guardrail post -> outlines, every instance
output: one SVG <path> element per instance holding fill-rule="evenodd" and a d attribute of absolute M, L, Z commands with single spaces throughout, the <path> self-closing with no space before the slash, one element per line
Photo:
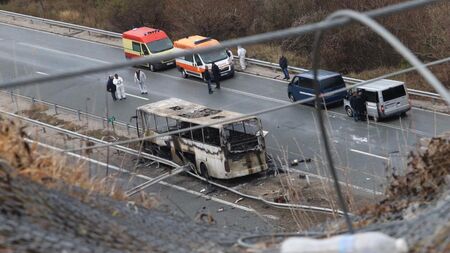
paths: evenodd
<path fill-rule="evenodd" d="M 130 135 L 130 126 L 128 122 L 126 125 L 128 135 Z"/>
<path fill-rule="evenodd" d="M 36 100 L 33 96 L 32 99 L 31 99 L 33 104 L 35 104 Z"/>
<path fill-rule="evenodd" d="M 57 104 L 54 104 L 54 108 L 55 114 L 56 116 L 58 114 L 57 107 L 58 107 Z"/>
<path fill-rule="evenodd" d="M 77 110 L 78 119 L 81 121 L 81 111 L 79 110 Z"/>
<path fill-rule="evenodd" d="M 103 128 L 107 127 L 105 125 L 105 118 L 102 118 L 102 124 Z"/>
<path fill-rule="evenodd" d="M 12 100 L 13 103 L 14 101 L 14 95 L 12 91 L 10 91 L 10 95 Z"/>

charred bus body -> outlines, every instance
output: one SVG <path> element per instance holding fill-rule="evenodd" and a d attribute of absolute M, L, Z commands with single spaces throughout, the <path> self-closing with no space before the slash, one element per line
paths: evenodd
<path fill-rule="evenodd" d="M 235 178 L 260 172 L 268 169 L 264 136 L 266 132 L 262 130 L 261 121 L 255 117 L 250 117 L 222 124 L 218 122 L 241 116 L 241 114 L 233 112 L 213 109 L 176 98 L 172 98 L 141 106 L 136 109 L 139 136 L 148 136 L 208 124 L 209 126 L 148 140 L 144 143 L 144 147 L 150 151 L 158 150 L 170 155 L 171 159 L 180 164 L 190 162 L 195 165 L 197 172 L 203 176 L 224 179 Z"/>

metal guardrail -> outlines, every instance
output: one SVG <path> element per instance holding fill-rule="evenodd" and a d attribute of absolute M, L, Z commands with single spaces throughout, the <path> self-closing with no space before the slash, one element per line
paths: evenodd
<path fill-rule="evenodd" d="M 2 15 L 9 16 L 13 18 L 23 18 L 32 20 L 32 22 L 39 22 L 47 24 L 51 26 L 59 26 L 71 29 L 83 31 L 87 31 L 88 33 L 92 33 L 113 37 L 121 37 L 121 33 L 112 32 L 95 28 L 79 25 L 67 23 L 65 22 L 52 20 L 23 14 L 0 10 L 0 14 Z"/>
<path fill-rule="evenodd" d="M 442 100 L 441 96 L 439 94 L 430 92 L 413 89 L 408 88 L 408 92 L 410 95 L 414 95 L 434 99 Z M 259 66 L 272 68 L 274 69 L 281 70 L 281 69 L 278 64 L 270 62 L 254 59 L 250 58 L 246 58 L 247 63 Z M 343 77 L 344 81 L 349 84 L 356 84 L 365 81 L 365 80 L 347 77 Z M 310 70 L 304 69 L 302 68 L 289 66 L 288 69 L 289 71 L 297 73 L 302 73 Z M 235 56 L 235 59 L 237 59 L 237 56 Z"/>
<path fill-rule="evenodd" d="M 113 128 L 115 124 L 116 125 L 121 126 L 126 128 L 129 135 L 131 134 L 131 130 L 137 131 L 137 128 L 135 126 L 125 122 L 115 120 L 110 122 L 106 117 L 104 117 L 85 112 L 84 111 L 71 108 L 64 106 L 59 105 L 55 103 L 51 103 L 43 100 L 36 99 L 36 98 L 18 94 L 14 93 L 11 91 L 6 91 L 0 90 L 0 92 L 10 95 L 13 102 L 14 102 L 14 98 L 19 98 L 30 101 L 32 104 L 37 103 L 45 105 L 54 110 L 55 114 L 58 114 L 60 110 L 71 113 L 76 115 L 80 121 L 84 118 L 88 118 L 96 120 L 102 121 L 103 127 L 106 127 L 109 123 Z"/>
<path fill-rule="evenodd" d="M 113 145 L 112 148 L 128 154 L 152 160 L 171 167 L 175 169 L 170 172 L 148 181 L 129 191 L 127 195 L 130 196 L 136 192 L 145 188 L 166 178 L 184 171 L 193 176 L 203 181 L 205 181 L 216 186 L 234 193 L 240 196 L 259 201 L 271 206 L 278 208 L 301 209 L 301 210 L 318 212 L 334 214 L 343 215 L 342 211 L 334 209 L 315 206 L 301 205 L 297 204 L 279 203 L 269 201 L 259 196 L 255 196 L 243 193 L 215 182 L 203 178 L 185 169 L 185 166 L 181 166 L 174 162 L 145 152 L 143 152 L 119 145 Z M 48 128 L 73 137 L 94 142 L 103 144 L 108 142 L 89 136 L 85 135 L 65 129 L 42 122 L 18 115 L 13 113 L 0 110 L 0 114 L 4 114 L 30 123 Z"/>
<path fill-rule="evenodd" d="M 86 31 L 89 33 L 94 33 L 106 36 L 117 38 L 121 38 L 121 34 L 119 33 L 104 30 L 90 27 L 67 23 L 65 22 L 52 20 L 23 14 L 0 10 L 0 15 L 9 16 L 13 18 L 21 18 L 30 19 L 30 20 L 56 26 L 64 27 L 77 30 Z M 432 99 L 443 100 L 439 94 L 430 92 L 413 89 L 408 89 L 408 93 L 412 95 L 430 98 Z M 246 58 L 246 60 L 249 64 L 281 70 L 281 69 L 277 63 L 274 63 L 251 58 Z M 343 77 L 344 81 L 350 84 L 356 84 L 364 81 L 364 80 L 353 78 L 347 77 Z M 308 69 L 297 67 L 289 66 L 288 69 L 293 72 L 300 73 L 308 71 Z M 235 56 L 233 57 L 236 59 L 239 57 Z"/>

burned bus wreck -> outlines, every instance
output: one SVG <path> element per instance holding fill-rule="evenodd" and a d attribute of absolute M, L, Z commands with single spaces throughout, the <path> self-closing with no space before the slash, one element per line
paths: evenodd
<path fill-rule="evenodd" d="M 208 126 L 152 139 L 144 143 L 144 147 L 153 153 L 157 150 L 169 155 L 171 159 L 181 165 L 189 162 L 195 165 L 197 172 L 203 176 L 224 179 L 233 178 L 252 174 L 268 169 L 264 136 L 266 132 L 262 130 L 261 121 L 255 117 L 246 118 L 221 124 L 220 122 L 242 116 L 238 113 L 210 108 L 179 99 L 171 98 L 139 107 L 136 112 L 138 120 L 138 131 L 140 135 L 148 136 L 172 131 L 185 129 L 200 125 L 210 125 Z"/>

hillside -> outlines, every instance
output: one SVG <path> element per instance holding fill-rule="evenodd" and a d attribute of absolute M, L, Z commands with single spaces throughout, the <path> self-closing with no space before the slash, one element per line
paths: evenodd
<path fill-rule="evenodd" d="M 328 1 L 310 0 L 306 1 L 288 0 L 282 2 L 275 0 L 260 0 L 203 1 L 195 5 L 185 0 L 170 0 L 164 1 L 148 0 L 89 0 L 85 1 L 43 0 L 36 1 L 20 0 L 1 0 L 0 8 L 17 12 L 120 32 L 139 26 L 148 26 L 164 29 L 174 39 L 194 34 L 202 34 L 223 40 L 291 27 L 319 21 L 334 11 L 341 9 L 351 9 L 365 11 L 400 2 L 399 0 L 386 0 L 374 1 L 370 0 Z M 387 73 L 409 65 L 386 43 L 369 29 L 359 25 L 353 25 L 328 32 L 322 46 L 323 68 L 350 74 L 364 79 Z M 404 43 L 424 61 L 430 61 L 447 57 L 450 50 L 450 16 L 450 5 L 447 0 L 427 7 L 400 13 L 378 20 Z M 313 34 L 301 36 L 271 43 L 249 46 L 247 52 L 249 57 L 276 62 L 282 51 L 288 56 L 290 64 L 307 68 L 311 67 L 310 55 L 312 44 Z M 450 88 L 450 78 L 448 74 L 449 63 L 431 68 L 446 86 Z M 411 74 L 401 78 L 421 88 L 431 90 L 417 74 Z M 219 5 L 220 11 L 214 11 Z"/>

